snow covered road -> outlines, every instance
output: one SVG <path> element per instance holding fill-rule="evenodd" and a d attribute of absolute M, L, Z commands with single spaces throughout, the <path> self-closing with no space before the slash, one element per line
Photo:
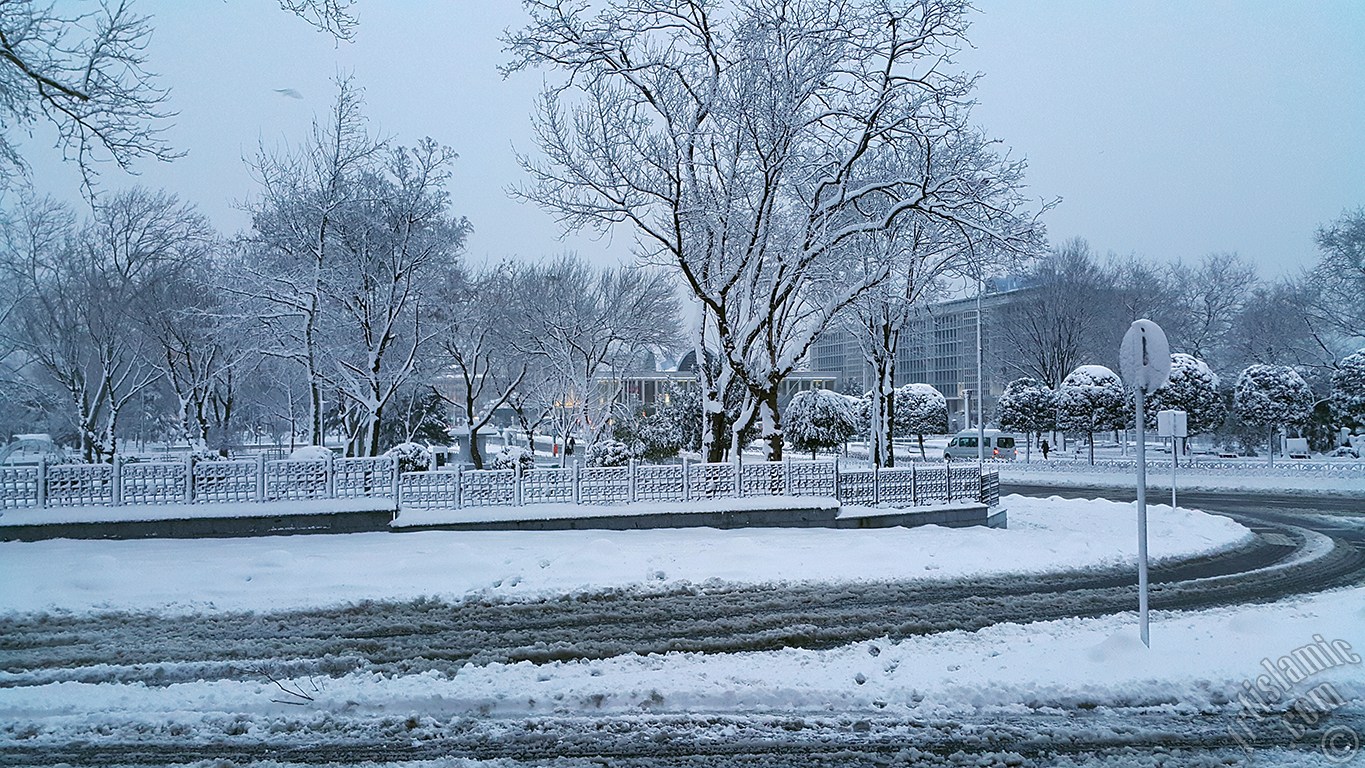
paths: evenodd
<path fill-rule="evenodd" d="M 988 561 L 943 579 L 871 578 L 876 568 L 831 539 L 813 544 L 855 576 L 847 580 L 774 579 L 761 563 L 749 565 L 754 581 L 641 580 L 633 586 L 599 574 L 599 586 L 555 594 L 552 585 L 531 580 L 524 591 L 479 587 L 460 597 L 410 597 L 337 605 L 300 582 L 281 610 L 187 607 L 167 584 L 138 591 L 114 578 L 105 594 L 114 610 L 84 608 L 92 593 L 46 593 L 57 610 L 10 612 L 0 620 L 0 764 L 156 765 L 214 759 L 271 764 L 427 761 L 453 765 L 1089 765 L 1156 765 L 1154 745 L 1175 765 L 1236 763 L 1252 749 L 1261 765 L 1322 758 L 1320 744 L 1335 734 L 1364 732 L 1362 668 L 1351 664 L 1325 673 L 1346 703 L 1290 740 L 1276 718 L 1258 718 L 1237 731 L 1239 680 L 1256 674 L 1260 657 L 1290 652 L 1317 633 L 1365 644 L 1361 589 L 1351 589 L 1270 605 L 1238 605 L 1359 581 L 1363 565 L 1357 547 L 1282 521 L 1255 521 L 1261 534 L 1250 538 L 1195 515 L 1156 529 L 1168 561 L 1154 569 L 1155 647 L 1149 652 L 1135 642 L 1131 567 L 1054 544 L 1051 557 L 1079 559 L 1085 567 L 1056 575 L 1037 567 L 1044 557 L 1011 549 L 1043 546 L 1039 535 L 1082 522 L 1083 538 L 1104 550 L 1109 521 L 1131 542 L 1129 506 L 1087 503 L 1071 518 L 1060 504 L 1011 499 L 1014 532 L 986 531 Z M 893 532 L 902 570 L 934 576 L 961 564 L 950 547 L 926 558 L 937 531 Z M 665 561 L 614 550 L 632 574 L 653 566 L 689 574 L 686 554 Z M 756 560 L 766 560 L 753 532 L 730 532 Z M 1173 541 L 1208 536 L 1185 557 L 1171 557 Z M 280 595 L 288 579 L 280 578 L 261 594 Z M 80 542 L 117 550 L 131 542 Z M 1226 606 L 1193 614 L 1163 609 Z M 857 547 L 882 546 L 887 539 L 869 538 Z M 77 581 L 96 577 L 73 565 Z M 958 537 L 962 552 L 981 545 Z M 292 558 L 272 567 L 288 573 Z"/>

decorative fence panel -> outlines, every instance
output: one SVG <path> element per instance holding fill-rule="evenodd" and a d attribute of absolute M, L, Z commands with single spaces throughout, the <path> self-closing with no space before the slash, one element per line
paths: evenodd
<path fill-rule="evenodd" d="M 334 495 L 339 498 L 362 498 L 391 497 L 394 491 L 393 476 L 395 469 L 395 460 L 391 457 L 338 459 L 333 461 L 333 473 Z"/>
<path fill-rule="evenodd" d="M 39 505 L 39 468 L 35 466 L 0 466 L 0 509 L 35 507 Z"/>
<path fill-rule="evenodd" d="M 876 472 L 872 470 L 854 470 L 844 471 L 838 472 L 838 498 L 844 503 L 863 505 L 873 505 L 877 503 L 876 488 Z"/>
<path fill-rule="evenodd" d="M 576 470 L 572 468 L 563 469 L 539 469 L 523 473 L 520 479 L 521 485 L 521 499 L 523 504 L 542 503 L 574 503 L 574 477 Z"/>
<path fill-rule="evenodd" d="M 741 464 L 742 489 L 741 496 L 764 496 L 785 495 L 785 488 L 786 462 L 756 462 Z"/>
<path fill-rule="evenodd" d="M 466 507 L 483 506 L 504 506 L 516 504 L 516 474 L 514 470 L 506 470 L 470 470 L 460 472 L 460 506 Z"/>
<path fill-rule="evenodd" d="M 879 470 L 877 474 L 878 488 L 877 496 L 879 503 L 890 504 L 905 504 L 912 505 L 916 503 L 916 482 L 917 470 L 912 466 L 908 468 L 886 468 Z"/>
<path fill-rule="evenodd" d="M 950 496 L 949 501 L 956 501 L 979 500 L 981 495 L 981 484 L 982 474 L 975 466 L 956 466 L 948 465 Z"/>
<path fill-rule="evenodd" d="M 265 493 L 268 500 L 289 500 L 323 498 L 327 497 L 331 466 L 334 462 L 322 460 L 302 461 L 284 461 L 266 461 Z"/>
<path fill-rule="evenodd" d="M 661 502 L 686 500 L 685 465 L 636 465 L 635 470 L 635 497 L 637 501 L 652 501 Z"/>
<path fill-rule="evenodd" d="M 579 489 L 579 501 L 583 504 L 602 504 L 625 503 L 630 501 L 630 489 L 631 467 L 585 467 L 580 470 Z"/>
<path fill-rule="evenodd" d="M 821 496 L 835 496 L 837 462 L 791 462 L 788 475 L 789 485 L 787 490 L 790 495 Z"/>
<path fill-rule="evenodd" d="M 200 502 L 244 502 L 257 500 L 259 488 L 258 467 L 257 462 L 239 461 L 200 461 L 193 464 L 193 479 L 192 500 Z M 321 462 L 292 462 L 299 464 L 309 464 Z"/>
<path fill-rule="evenodd" d="M 946 503 L 949 499 L 948 467 L 941 465 L 936 467 L 926 468 L 915 467 L 916 503 L 920 505 L 928 505 Z"/>
<path fill-rule="evenodd" d="M 120 465 L 120 501 L 125 504 L 155 504 L 180 503 L 186 501 L 186 481 L 188 473 L 187 462 L 137 462 Z"/>
<path fill-rule="evenodd" d="M 403 508 L 453 508 L 554 503 L 613 504 L 636 502 L 671 502 L 784 495 L 835 497 L 847 504 L 920 505 L 979 500 L 996 506 L 999 498 L 998 474 L 992 469 L 983 475 L 971 463 L 958 466 L 916 464 L 894 469 L 847 469 L 832 461 L 709 463 L 607 467 L 540 468 L 531 470 L 445 470 L 399 473 L 396 462 L 389 457 L 300 461 L 270 460 L 259 455 L 255 461 L 209 460 L 174 462 L 120 462 L 96 465 L 42 464 L 35 466 L 0 467 L 0 508 L 124 504 L 221 503 L 317 499 L 393 498 Z"/>
<path fill-rule="evenodd" d="M 735 477 L 735 465 L 730 463 L 694 463 L 687 466 L 689 495 L 689 500 L 723 498 L 736 496 Z"/>
<path fill-rule="evenodd" d="M 401 475 L 399 505 L 408 508 L 454 508 L 458 506 L 458 496 L 461 472 L 436 470 L 423 472 L 406 472 Z"/>
<path fill-rule="evenodd" d="M 113 466 L 104 464 L 96 465 L 71 465 L 64 464 L 46 466 L 46 506 L 76 506 L 113 504 L 114 498 Z"/>

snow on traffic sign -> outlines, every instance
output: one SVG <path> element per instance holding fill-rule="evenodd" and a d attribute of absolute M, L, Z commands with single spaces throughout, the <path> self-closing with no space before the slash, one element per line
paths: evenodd
<path fill-rule="evenodd" d="M 1149 319 L 1141 319 L 1133 322 L 1123 338 L 1120 349 L 1120 367 L 1126 384 L 1145 393 L 1149 393 L 1167 382 L 1170 375 L 1172 364 L 1167 338 L 1161 327 Z"/>

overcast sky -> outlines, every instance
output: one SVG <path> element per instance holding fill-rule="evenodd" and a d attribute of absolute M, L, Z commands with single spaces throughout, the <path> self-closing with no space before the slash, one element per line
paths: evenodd
<path fill-rule="evenodd" d="M 1053 242 L 1085 236 L 1094 249 L 1166 260 L 1234 250 L 1257 263 L 1271 277 L 1312 261 L 1314 228 L 1365 202 L 1365 2 L 1112 2 L 979 0 L 961 67 L 982 73 L 976 121 L 1028 162 L 1032 196 L 1063 200 L 1045 219 Z M 256 192 L 243 158 L 305 139 L 313 116 L 326 110 L 336 91 L 330 81 L 339 73 L 352 73 L 364 91 L 374 129 L 408 145 L 427 135 L 459 152 L 453 194 L 456 210 L 474 224 L 468 252 L 476 258 L 551 255 L 570 247 L 593 259 L 614 260 L 629 256 L 626 237 L 610 243 L 575 236 L 564 241 L 550 216 L 506 198 L 504 189 L 521 181 L 514 151 L 534 151 L 527 119 L 542 80 L 537 72 L 502 80 L 494 68 L 505 60 L 499 33 L 522 22 L 521 4 L 510 0 L 478 2 L 360 0 L 357 40 L 339 44 L 283 11 L 271 0 L 136 0 L 135 7 L 154 16 L 156 33 L 147 55 L 180 112 L 167 138 L 188 155 L 172 164 L 148 164 L 134 180 L 110 166 L 103 179 L 109 189 L 134 183 L 163 188 L 198 204 L 225 233 L 249 224 L 236 206 Z M 26 149 L 39 190 L 71 197 L 79 180 L 39 138 Z"/>

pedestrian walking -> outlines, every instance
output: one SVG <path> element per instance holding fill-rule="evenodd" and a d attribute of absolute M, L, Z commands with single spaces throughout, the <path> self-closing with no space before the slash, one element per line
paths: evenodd
<path fill-rule="evenodd" d="M 1040 444 L 1040 448 L 1044 458 L 1044 460 L 1047 460 L 1050 449 L 1050 445 L 1046 439 L 1042 439 Z"/>

